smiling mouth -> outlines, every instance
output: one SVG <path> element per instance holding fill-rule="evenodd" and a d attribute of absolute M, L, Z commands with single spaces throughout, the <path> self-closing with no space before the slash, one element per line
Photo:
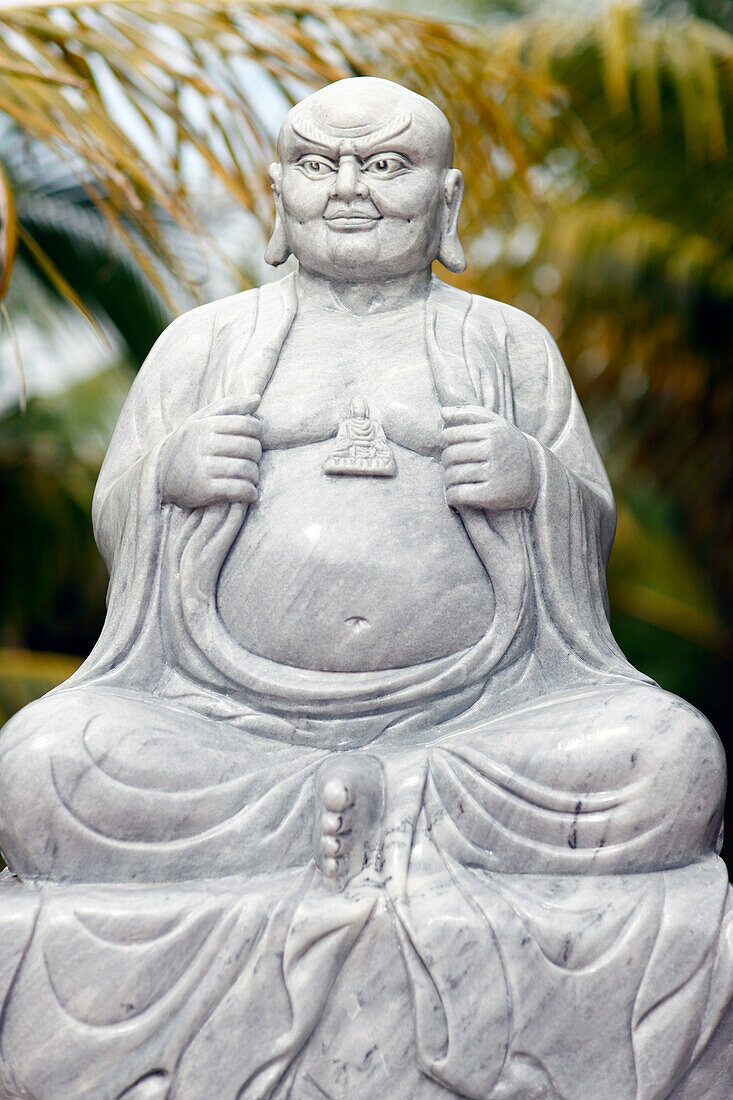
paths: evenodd
<path fill-rule="evenodd" d="M 351 212 L 343 212 L 327 216 L 324 219 L 330 227 L 339 230 L 343 230 L 366 229 L 371 227 L 381 220 L 381 216 L 372 214 Z"/>

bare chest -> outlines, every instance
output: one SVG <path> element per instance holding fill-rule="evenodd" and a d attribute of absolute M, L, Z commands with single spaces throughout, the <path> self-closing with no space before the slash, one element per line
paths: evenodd
<path fill-rule="evenodd" d="M 426 347 L 422 310 L 406 315 L 390 314 L 360 318 L 333 312 L 296 318 L 262 399 L 259 412 L 263 423 L 263 448 L 271 450 L 315 443 L 335 436 L 355 400 L 361 399 L 368 407 L 369 415 L 381 425 L 390 441 L 420 454 L 435 456 L 442 423 Z"/>

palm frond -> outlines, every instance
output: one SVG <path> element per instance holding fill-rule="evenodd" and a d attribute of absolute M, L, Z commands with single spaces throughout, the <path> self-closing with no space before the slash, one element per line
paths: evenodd
<path fill-rule="evenodd" d="M 22 231 L 20 256 L 31 265 L 35 259 L 22 242 L 30 238 L 45 261 L 53 264 L 55 272 L 72 288 L 71 292 L 80 300 L 83 312 L 93 311 L 95 329 L 100 330 L 95 314 L 113 326 L 132 362 L 141 363 L 150 347 L 171 317 L 162 300 L 119 241 L 112 234 L 96 207 L 84 202 L 78 193 L 20 186 L 17 203 L 19 227 Z M 44 263 L 39 265 L 39 274 L 44 272 Z M 60 290 L 63 299 L 71 297 Z"/>
<path fill-rule="evenodd" d="M 722 297 L 733 298 L 733 262 L 727 241 L 689 231 L 672 222 L 645 212 L 621 198 L 587 196 L 583 201 L 559 206 L 547 223 L 545 249 L 560 269 L 565 286 L 590 298 L 604 297 L 605 301 L 627 299 L 656 285 L 655 308 L 681 311 L 686 314 L 692 297 L 713 286 Z"/>
<path fill-rule="evenodd" d="M 541 10 L 509 24 L 499 33 L 500 45 L 534 69 L 544 70 L 563 83 L 578 86 L 573 77 L 579 65 L 602 78 L 606 107 L 617 116 L 636 114 L 647 133 L 657 133 L 662 123 L 662 100 L 667 91 L 671 92 L 681 117 L 687 154 L 694 160 L 717 160 L 727 153 L 722 86 L 733 81 L 733 36 L 713 24 L 700 19 L 650 18 L 642 5 L 622 2 L 605 5 L 598 11 L 591 7 L 584 15 L 573 8 L 572 15 L 549 17 Z"/>
<path fill-rule="evenodd" d="M 48 255 L 37 243 L 32 236 L 23 226 L 18 226 L 18 235 L 21 241 L 56 291 L 72 305 L 80 311 L 93 326 L 97 326 L 97 322 L 72 286 Z"/>
<path fill-rule="evenodd" d="M 17 249 L 17 229 L 14 196 L 10 182 L 0 163 L 0 302 L 6 293 Z"/>
<path fill-rule="evenodd" d="M 556 90 L 547 78 L 530 73 L 518 60 L 497 53 L 478 31 L 416 16 L 305 0 L 289 4 L 271 0 L 128 0 L 124 3 L 105 0 L 55 1 L 6 5 L 0 11 L 0 110 L 28 135 L 50 147 L 74 172 L 95 204 L 165 300 L 175 306 L 161 267 L 186 284 L 186 275 L 161 226 L 159 214 L 187 230 L 205 234 L 190 197 L 204 178 L 217 183 L 232 199 L 267 224 L 272 214 L 266 168 L 272 157 L 277 123 L 288 104 L 327 82 L 358 74 L 391 76 L 436 100 L 452 116 L 462 160 L 474 183 L 473 219 L 488 202 L 501 206 L 526 180 L 534 146 L 551 125 Z"/>

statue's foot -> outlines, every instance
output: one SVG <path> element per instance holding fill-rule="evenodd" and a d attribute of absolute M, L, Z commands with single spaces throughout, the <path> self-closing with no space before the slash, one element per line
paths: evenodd
<path fill-rule="evenodd" d="M 342 887 L 350 880 L 373 864 L 377 854 L 384 804 L 384 777 L 381 765 L 375 757 L 366 754 L 350 753 L 330 759 L 320 768 L 316 778 L 316 799 L 314 825 L 314 841 L 316 864 L 324 876 L 335 885 Z"/>

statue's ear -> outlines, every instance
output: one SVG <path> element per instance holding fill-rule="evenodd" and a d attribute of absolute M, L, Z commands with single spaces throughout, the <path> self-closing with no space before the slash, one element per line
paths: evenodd
<path fill-rule="evenodd" d="M 284 224 L 281 195 L 282 173 L 282 167 L 278 162 L 269 167 L 269 176 L 276 209 L 276 219 L 273 231 L 265 252 L 265 261 L 273 266 L 278 266 L 286 261 L 291 253 L 291 250 Z"/>
<path fill-rule="evenodd" d="M 465 255 L 457 232 L 457 223 L 464 191 L 464 183 L 462 173 L 456 169 L 450 169 L 446 174 L 444 189 L 444 197 L 443 220 L 440 245 L 437 258 L 450 272 L 463 272 L 466 267 Z"/>

